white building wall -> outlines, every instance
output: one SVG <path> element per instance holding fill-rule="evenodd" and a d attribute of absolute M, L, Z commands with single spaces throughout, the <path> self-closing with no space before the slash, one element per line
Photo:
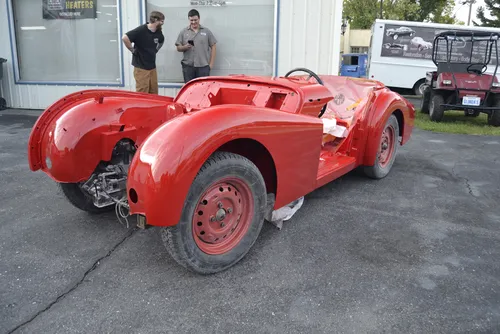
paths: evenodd
<path fill-rule="evenodd" d="M 338 74 L 341 30 L 342 0 L 275 0 L 279 5 L 278 23 L 277 54 L 277 75 L 283 75 L 290 70 L 297 67 L 305 67 L 321 74 Z M 43 109 L 65 95 L 80 90 L 94 88 L 94 86 L 36 85 L 15 84 L 12 55 L 10 47 L 9 22 L 12 24 L 5 1 L 0 1 L 0 57 L 9 60 L 4 66 L 4 74 L 2 82 L 2 95 L 7 101 L 7 105 L 12 108 Z M 121 15 L 123 33 L 141 24 L 138 13 L 146 7 L 136 0 L 121 0 Z M 115 89 L 134 90 L 133 68 L 131 66 L 131 54 L 123 51 L 124 59 L 124 87 L 111 87 Z M 177 93 L 180 87 L 172 88 L 160 87 L 159 94 L 173 96 Z"/>
<path fill-rule="evenodd" d="M 343 0 L 281 0 L 279 32 L 278 69 L 278 75 L 283 75 L 292 68 L 299 67 L 306 67 L 320 74 L 338 74 L 338 68 L 340 48 Z"/>

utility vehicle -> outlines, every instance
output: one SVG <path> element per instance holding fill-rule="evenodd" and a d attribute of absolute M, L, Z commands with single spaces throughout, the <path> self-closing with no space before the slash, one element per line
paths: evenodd
<path fill-rule="evenodd" d="M 428 72 L 426 78 L 426 85 L 422 97 L 421 112 L 429 114 L 431 121 L 440 122 L 443 118 L 446 110 L 464 110 L 465 115 L 476 117 L 482 112 L 488 114 L 488 124 L 495 126 L 500 126 L 500 84 L 496 76 L 498 67 L 497 43 L 500 34 L 495 32 L 461 31 L 446 31 L 437 35 L 434 40 L 433 47 L 432 59 L 437 67 L 436 71 Z M 461 49 L 467 48 L 468 54 L 464 56 L 457 56 L 453 53 L 457 47 Z M 489 66 L 494 66 L 494 74 L 485 74 Z M 492 64 L 492 53 L 495 59 Z"/>

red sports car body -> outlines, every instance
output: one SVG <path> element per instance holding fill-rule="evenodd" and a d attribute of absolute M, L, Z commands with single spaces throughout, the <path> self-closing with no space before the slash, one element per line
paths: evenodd
<path fill-rule="evenodd" d="M 247 253 L 257 238 L 264 220 L 272 210 L 280 208 L 360 166 L 373 178 L 383 178 L 389 173 L 395 158 L 398 146 L 406 143 L 411 136 L 415 114 L 413 106 L 405 99 L 375 81 L 327 75 L 319 76 L 306 69 L 296 69 L 281 77 L 274 78 L 245 76 L 209 77 L 194 80 L 185 85 L 175 98 L 140 93 L 111 90 L 87 90 L 68 95 L 48 107 L 37 121 L 29 139 L 29 164 L 32 171 L 42 170 L 59 184 L 69 201 L 78 208 L 90 212 L 102 212 L 119 205 L 128 207 L 130 215 L 137 215 L 149 225 L 161 227 L 163 240 L 171 255 L 184 267 L 200 273 L 214 273 L 232 266 Z M 290 76 L 294 71 L 306 71 L 310 76 Z"/>

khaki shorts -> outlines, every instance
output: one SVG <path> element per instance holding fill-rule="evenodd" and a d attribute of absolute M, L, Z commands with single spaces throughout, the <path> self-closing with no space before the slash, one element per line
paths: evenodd
<path fill-rule="evenodd" d="M 146 70 L 134 67 L 134 76 L 136 83 L 136 92 L 143 92 L 153 94 L 158 94 L 158 83 L 157 72 L 156 68 L 151 70 Z"/>

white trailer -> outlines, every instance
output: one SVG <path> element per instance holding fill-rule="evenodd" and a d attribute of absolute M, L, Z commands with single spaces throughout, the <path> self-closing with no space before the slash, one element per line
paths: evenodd
<path fill-rule="evenodd" d="M 432 60 L 432 49 L 434 37 L 441 32 L 451 30 L 486 31 L 500 32 L 500 28 L 480 27 L 443 24 L 389 20 L 376 20 L 372 27 L 367 74 L 367 78 L 379 81 L 389 87 L 408 89 L 412 89 L 415 95 L 421 95 L 425 82 L 426 72 L 435 71 L 436 67 Z M 494 67 L 490 65 L 486 73 L 494 74 Z M 470 48 L 465 47 L 463 52 L 470 52 Z M 458 47 L 454 43 L 454 48 Z"/>

